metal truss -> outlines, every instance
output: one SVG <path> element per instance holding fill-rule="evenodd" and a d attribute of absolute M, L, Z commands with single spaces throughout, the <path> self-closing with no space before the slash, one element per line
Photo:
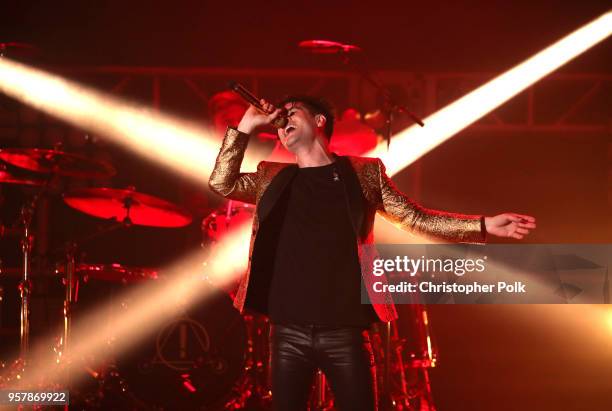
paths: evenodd
<path fill-rule="evenodd" d="M 54 71 L 119 96 L 140 101 L 159 109 L 185 114 L 175 108 L 180 105 L 193 108 L 187 115 L 205 118 L 208 99 L 217 92 L 226 88 L 229 80 L 239 81 L 259 95 L 272 98 L 279 97 L 288 90 L 303 93 L 326 95 L 339 108 L 355 108 L 363 113 L 383 107 L 383 99 L 374 88 L 357 73 L 349 71 L 288 69 L 138 67 L 106 66 L 63 68 Z M 553 133 L 577 137 L 588 135 L 611 136 L 612 74 L 575 73 L 549 75 L 467 128 L 464 132 L 507 133 L 531 133 L 538 136 Z M 373 76 L 388 88 L 395 99 L 423 118 L 492 79 L 495 74 L 485 73 L 422 73 L 391 71 L 380 71 Z M 32 115 L 14 115 L 15 105 L 0 103 L 0 140 L 23 139 L 23 130 L 35 126 L 40 130 L 48 129 L 53 120 L 34 120 Z M 609 145 L 609 157 L 612 165 L 612 141 Z M 399 125 L 400 129 L 411 123 L 407 119 L 399 120 L 407 122 Z M 60 126 L 59 134 L 70 130 Z M 609 191 L 609 200 L 612 205 L 612 187 Z M 608 180 L 612 185 L 612 168 Z"/>
<path fill-rule="evenodd" d="M 69 76 L 103 78 L 112 82 L 108 90 L 119 95 L 134 82 L 147 81 L 149 90 L 150 102 L 154 107 L 161 108 L 165 99 L 164 91 L 173 88 L 184 88 L 204 105 L 212 94 L 222 89 L 229 79 L 238 79 L 257 94 L 267 95 L 270 90 L 295 89 L 305 93 L 332 95 L 332 100 L 341 108 L 353 107 L 363 111 L 377 109 L 382 103 L 382 99 L 373 88 L 356 73 L 345 71 L 281 69 L 190 68 L 150 67 L 109 67 L 75 68 L 63 71 Z M 538 82 L 471 126 L 470 130 L 481 130 L 489 132 L 544 132 L 581 133 L 609 133 L 612 129 L 611 115 L 612 99 L 612 74 L 553 74 Z M 491 79 L 495 75 L 484 73 L 421 73 L 390 71 L 380 71 L 374 76 L 390 89 L 393 96 L 420 116 L 425 117 Z"/>

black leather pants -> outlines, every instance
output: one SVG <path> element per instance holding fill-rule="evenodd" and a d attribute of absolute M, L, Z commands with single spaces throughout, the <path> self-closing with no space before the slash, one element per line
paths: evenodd
<path fill-rule="evenodd" d="M 376 411 L 375 377 L 374 358 L 367 333 L 357 328 L 344 328 L 317 326 L 289 325 L 272 324 L 271 337 L 273 409 L 279 411 L 305 411 L 317 368 L 321 369 L 327 378 L 333 393 L 336 407 L 341 411 Z"/>

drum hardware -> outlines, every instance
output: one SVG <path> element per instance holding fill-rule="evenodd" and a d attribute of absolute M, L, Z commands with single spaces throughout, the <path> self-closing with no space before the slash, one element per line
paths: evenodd
<path fill-rule="evenodd" d="M 391 321 L 383 324 L 377 324 L 372 335 L 372 345 L 377 366 L 377 379 L 379 390 L 379 408 L 383 411 L 401 409 L 411 410 L 408 395 L 408 391 L 402 354 L 403 345 L 397 334 L 397 325 L 395 321 Z"/>
<path fill-rule="evenodd" d="M 54 149 L 35 149 L 13 148 L 13 149 L 0 149 L 0 159 L 11 165 L 27 170 L 42 173 L 49 173 L 54 176 L 68 177 L 86 179 L 106 178 L 115 175 L 116 171 L 112 165 L 102 161 L 90 159 L 82 155 L 78 154 L 69 153 Z"/>
<path fill-rule="evenodd" d="M 20 239 L 20 244 L 22 255 L 21 279 L 18 286 L 20 298 L 20 340 L 19 357 L 12 366 L 18 374 L 24 371 L 29 353 L 30 325 L 30 307 L 32 287 L 31 274 L 31 254 L 33 249 L 34 237 L 31 228 L 32 220 L 40 199 L 49 189 L 51 180 L 34 180 L 15 176 L 6 170 L 6 165 L 2 164 L 0 168 L 0 183 L 15 184 L 38 187 L 38 191 L 27 201 L 21 206 L 19 221 L 21 226 L 17 228 L 10 228 L 0 225 L 0 237 L 7 235 L 18 235 Z M 14 156 L 19 153 L 19 149 L 12 150 L 3 148 L 0 152 L 0 160 L 12 159 L 18 162 Z M 25 161 L 26 156 L 21 156 L 20 160 Z"/>
<path fill-rule="evenodd" d="M 226 206 L 218 209 L 202 219 L 201 227 L 202 237 L 201 247 L 205 250 L 205 259 L 204 264 L 206 265 L 208 261 L 213 261 L 217 258 L 219 250 L 216 245 L 223 237 L 231 234 L 247 224 L 251 225 L 255 210 L 253 206 L 249 204 L 231 200 L 226 203 Z M 239 266 L 233 273 L 228 275 L 236 280 L 221 286 L 233 299 L 238 288 L 243 267 Z"/>
<path fill-rule="evenodd" d="M 66 267 L 64 271 L 65 296 L 64 305 L 64 326 L 63 349 L 65 356 L 69 345 L 70 332 L 72 319 L 72 306 L 75 300 L 74 293 L 78 286 L 78 279 L 75 275 L 77 270 L 75 255 L 77 248 L 77 244 L 82 244 L 121 228 L 137 225 L 143 225 L 161 227 L 177 227 L 189 224 L 191 220 L 191 216 L 170 202 L 148 195 L 136 192 L 134 187 L 129 187 L 125 190 L 106 188 L 90 188 L 73 190 L 63 196 L 64 202 L 70 206 L 84 213 L 116 222 L 76 241 L 69 243 L 66 247 Z M 99 266 L 80 266 L 79 274 L 85 272 L 94 278 L 100 277 L 98 274 L 119 273 L 131 273 L 131 270 L 123 270 L 118 266 L 109 268 Z M 118 275 L 120 281 L 128 281 L 133 280 L 135 276 L 131 277 Z"/>
<path fill-rule="evenodd" d="M 269 320 L 264 315 L 250 313 L 243 316 L 246 325 L 247 337 L 247 347 L 245 373 L 251 385 L 249 392 L 248 402 L 261 407 L 265 407 L 270 408 L 272 399 L 270 363 L 269 347 L 268 340 L 270 328 Z"/>
<path fill-rule="evenodd" d="M 116 264 L 91 264 L 77 263 L 75 258 L 77 243 L 81 245 L 117 229 L 128 228 L 134 225 L 158 227 L 180 227 L 191 223 L 191 216 L 181 208 L 167 201 L 135 191 L 134 186 L 126 189 L 92 188 L 73 190 L 63 195 L 64 202 L 72 208 L 95 217 L 107 219 L 111 224 L 101 227 L 95 232 L 67 245 L 64 265 L 57 268 L 56 273 L 62 275 L 65 286 L 64 317 L 63 356 L 69 355 L 71 325 L 73 318 L 73 305 L 79 302 L 76 293 L 80 285 L 99 281 L 109 284 L 118 283 L 126 285 L 144 280 L 157 278 L 157 271 L 149 269 L 126 267 Z M 105 361 L 104 370 L 99 372 L 93 366 L 88 373 L 97 381 L 98 387 L 91 392 L 83 392 L 83 397 L 90 403 L 98 401 L 104 402 L 104 397 L 122 398 L 137 409 L 149 409 L 147 398 L 138 384 L 123 363 L 121 367 L 117 366 L 116 361 Z M 180 367 L 205 367 L 223 373 L 226 366 L 224 362 L 209 358 L 207 362 L 201 362 L 178 365 Z M 164 361 L 161 356 L 162 361 L 144 361 L 139 365 L 150 369 L 167 368 L 172 369 L 175 364 Z M 197 389 L 184 371 L 181 378 L 183 387 Z M 108 327 L 112 332 L 113 324 L 110 316 Z M 122 302 L 118 312 L 112 314 L 120 316 L 123 304 Z M 184 318 L 177 323 L 186 323 L 188 319 Z M 112 340 L 111 336 L 110 351 L 112 357 Z M 136 390 L 130 386 L 136 384 Z"/>
<path fill-rule="evenodd" d="M 429 324 L 426 307 L 422 304 L 400 305 L 401 310 L 409 310 L 409 312 L 401 312 L 399 319 L 383 325 L 378 324 L 373 328 L 372 337 L 372 345 L 377 366 L 377 375 L 383 389 L 380 398 L 380 410 L 413 410 L 434 411 L 428 368 L 436 367 L 437 353 L 434 346 Z M 409 329 L 409 336 L 405 335 Z"/>
<path fill-rule="evenodd" d="M 119 223 L 114 223 L 104 227 L 99 228 L 95 232 L 87 235 L 77 240 L 69 241 L 64 245 L 63 249 L 64 259 L 63 264 L 58 264 L 55 270 L 55 274 L 61 276 L 62 283 L 64 287 L 64 297 L 62 314 L 63 326 L 62 336 L 54 348 L 56 355 L 58 364 L 62 364 L 64 368 L 64 383 L 66 387 L 70 387 L 72 369 L 70 353 L 71 337 L 74 310 L 75 305 L 78 301 L 78 292 L 81 279 L 88 279 L 83 273 L 81 264 L 77 264 L 77 254 L 80 246 L 96 238 L 125 226 L 125 224 Z M 51 254 L 58 253 L 60 250 L 55 250 Z"/>
<path fill-rule="evenodd" d="M 0 165 L 0 183 L 13 184 L 23 185 L 30 186 L 41 186 L 45 184 L 44 180 L 27 178 L 18 176 L 13 173 L 8 172 L 3 165 Z"/>
<path fill-rule="evenodd" d="M 123 404 L 120 408 L 149 409 L 175 403 L 184 409 L 203 404 L 210 409 L 269 408 L 272 400 L 268 337 L 269 322 L 265 317 L 257 315 L 240 316 L 231 305 L 230 299 L 221 293 L 215 300 L 175 318 L 159 329 L 157 335 L 125 357 L 113 356 L 113 344 L 109 345 L 110 360 L 102 360 L 100 365 L 88 360 L 83 367 L 71 369 L 69 356 L 72 327 L 79 301 L 92 302 L 87 292 L 97 285 L 117 287 L 157 278 L 157 270 L 137 267 L 127 267 L 116 264 L 85 264 L 77 260 L 79 246 L 111 231 L 136 225 L 156 227 L 180 227 L 191 223 L 191 216 L 180 207 L 159 198 L 136 192 L 132 186 L 127 189 L 95 188 L 73 190 L 64 194 L 63 199 L 70 207 L 92 216 L 105 219 L 111 223 L 80 239 L 69 242 L 60 250 L 65 259 L 56 272 L 64 278 L 63 328 L 57 349 L 58 357 L 66 370 L 66 385 L 75 372 L 85 372 L 94 388 L 89 390 L 73 386 L 74 398 L 86 404 L 85 408 L 119 408 L 108 404 L 113 401 Z M 436 353 L 432 343 L 425 307 L 421 310 L 414 309 L 410 316 L 416 327 L 422 329 L 412 338 L 399 337 L 397 322 L 388 323 L 371 336 L 380 381 L 386 394 L 383 398 L 393 409 L 416 410 L 433 410 L 427 368 L 435 366 Z M 31 280 L 31 252 L 34 239 L 29 226 L 39 197 L 50 185 L 50 181 L 19 177 L 17 173 L 0 171 L 0 183 L 40 187 L 40 191 L 23 209 L 19 228 L 0 227 L 0 236 L 21 236 L 24 267 L 21 271 L 21 313 L 29 313 L 31 284 L 23 279 Z M 38 151 L 0 150 L 0 158 L 14 165 L 20 164 L 29 170 L 79 178 L 91 178 L 100 167 L 89 167 L 79 158 L 56 150 Z M 254 206 L 230 201 L 225 207 L 212 213 L 202 220 L 203 244 L 213 245 L 233 230 L 248 222 L 254 214 Z M 317 375 L 317 387 L 311 402 L 311 409 L 333 410 L 333 399 L 324 374 L 319 371 Z M 30 320 L 26 315 L 20 324 L 22 332 L 20 348 L 23 353 L 10 369 L 13 379 L 25 372 Z M 169 389 L 152 400 L 147 394 L 160 380 Z M 406 372 L 418 372 L 419 378 L 416 384 L 407 378 Z M 208 335 L 209 344 L 197 345 L 198 350 L 190 351 L 191 344 L 208 341 L 203 335 Z M 111 314 L 120 317 L 122 307 Z M 113 324 L 110 316 L 108 327 L 112 330 Z"/>
<path fill-rule="evenodd" d="M 391 138 L 393 118 L 395 114 L 403 114 L 408 116 L 416 123 L 422 127 L 425 125 L 421 119 L 404 105 L 395 100 L 388 89 L 379 82 L 368 69 L 366 66 L 352 58 L 353 54 L 363 51 L 358 46 L 339 43 L 334 41 L 324 40 L 306 40 L 299 43 L 299 47 L 310 53 L 321 53 L 339 56 L 344 64 L 360 76 L 364 80 L 376 89 L 378 93 L 384 100 L 385 128 L 384 136 L 387 143 L 387 148 L 389 148 Z"/>
<path fill-rule="evenodd" d="M 79 244 L 81 245 L 110 232 L 126 226 L 125 222 L 112 224 L 82 238 L 77 241 L 68 242 L 65 247 L 65 262 L 56 268 L 54 273 L 61 276 L 65 291 L 63 306 L 63 334 L 57 349 L 58 361 L 62 360 L 66 367 L 66 376 L 67 386 L 70 379 L 70 346 L 74 307 L 78 302 L 78 295 L 80 284 L 89 282 L 91 280 L 98 280 L 114 282 L 125 284 L 132 283 L 146 279 L 157 279 L 157 271 L 149 269 L 125 267 L 118 264 L 89 264 L 77 263 L 76 258 Z"/>
<path fill-rule="evenodd" d="M 64 202 L 69 206 L 88 215 L 104 219 L 118 221 L 127 226 L 134 225 L 154 227 L 163 227 L 172 228 L 181 227 L 191 224 L 192 216 L 185 210 L 175 204 L 147 194 L 136 192 L 133 186 L 126 189 L 100 188 L 85 188 L 72 190 L 63 195 Z"/>
<path fill-rule="evenodd" d="M 233 409 L 238 409 L 246 403 L 249 395 L 256 387 L 246 378 L 247 332 L 244 319 L 233 306 L 229 297 L 218 289 L 212 296 L 208 297 L 199 305 L 190 308 L 158 327 L 152 338 L 120 356 L 116 359 L 117 371 L 126 382 L 132 395 L 148 405 L 150 409 L 230 409 L 228 404 L 233 404 Z M 165 386 L 165 390 L 151 391 L 151 387 L 161 383 Z M 170 281 L 170 279 L 161 279 L 158 281 Z"/>
<path fill-rule="evenodd" d="M 326 377 L 324 373 L 318 368 L 315 375 L 315 383 L 313 389 L 313 399 L 311 396 L 311 402 L 310 411 L 327 411 L 334 410 L 334 403 L 333 399 L 330 395 L 330 390 L 327 384 Z"/>
<path fill-rule="evenodd" d="M 7 374 L 0 383 L 6 383 L 21 379 L 25 372 L 28 362 L 30 343 L 30 311 L 32 287 L 31 275 L 32 251 L 35 238 L 31 230 L 32 220 L 39 202 L 39 201 L 49 188 L 49 184 L 43 184 L 31 198 L 22 205 L 19 218 L 20 228 L 1 229 L 3 234 L 18 234 L 20 238 L 20 245 L 22 257 L 22 266 L 20 272 L 20 280 L 18 287 L 20 302 L 20 334 L 19 356 L 8 368 Z M 9 183 L 17 183 L 14 180 Z"/>
<path fill-rule="evenodd" d="M 224 236 L 233 230 L 240 228 L 243 224 L 248 223 L 252 220 L 254 212 L 254 207 L 250 204 L 229 200 L 225 206 L 211 213 L 203 219 L 201 224 L 202 234 L 202 247 L 206 247 L 211 243 L 216 243 Z"/>
<path fill-rule="evenodd" d="M 40 187 L 37 193 L 21 207 L 20 222 L 22 227 L 21 236 L 22 261 L 23 267 L 22 277 L 19 287 L 21 301 L 20 318 L 20 360 L 25 364 L 28 358 L 30 330 L 30 302 L 32 286 L 31 278 L 31 256 L 34 238 L 31 228 L 32 219 L 40 199 L 49 191 L 53 177 L 60 176 L 66 176 L 78 178 L 89 178 L 112 175 L 116 172 L 113 167 L 105 163 L 93 161 L 79 155 L 66 153 L 56 150 L 30 149 L 1 149 L 0 154 L 0 159 L 11 165 L 34 172 L 51 173 L 47 180 L 33 180 L 18 178 L 7 172 L 5 165 L 0 172 L 0 183 L 6 183 L 28 185 Z"/>
<path fill-rule="evenodd" d="M 105 282 L 111 282 L 125 284 L 137 283 L 142 281 L 158 279 L 158 272 L 156 269 L 140 267 L 129 267 L 118 264 L 98 264 L 76 263 L 75 268 L 76 276 L 75 281 L 78 285 L 80 279 L 85 284 L 93 280 L 99 280 Z M 55 274 L 65 276 L 64 265 L 56 267 Z"/>
<path fill-rule="evenodd" d="M 42 192 L 42 190 L 22 206 L 20 217 L 22 228 L 21 246 L 23 258 L 22 277 L 19 287 L 21 302 L 20 319 L 20 356 L 24 363 L 27 359 L 29 352 L 30 320 L 30 301 L 32 285 L 31 278 L 31 256 L 34 240 L 34 235 L 31 231 L 31 222 L 39 199 Z"/>
<path fill-rule="evenodd" d="M 64 361 L 65 369 L 65 387 L 71 388 L 71 358 L 68 357 L 71 334 L 72 322 L 72 311 L 75 300 L 76 280 L 75 265 L 76 267 L 75 256 L 77 249 L 77 243 L 69 243 L 66 247 L 66 275 L 64 279 L 65 293 L 65 298 L 63 304 L 63 335 L 60 355 Z"/>
<path fill-rule="evenodd" d="M 109 351 L 111 360 L 103 360 L 101 365 L 85 367 L 93 385 L 90 389 L 75 387 L 75 394 L 88 408 L 109 409 L 158 409 L 193 409 L 206 404 L 207 409 L 231 409 L 228 404 L 245 404 L 256 388 L 246 377 L 246 331 L 243 319 L 233 307 L 229 298 L 224 293 L 218 292 L 214 297 L 203 302 L 203 307 L 188 310 L 158 327 L 157 333 L 124 355 L 113 355 L 112 344 Z M 157 278 L 157 271 L 116 265 L 98 265 L 81 263 L 75 265 L 76 278 L 86 284 L 81 286 L 83 292 L 95 283 L 128 285 L 138 279 Z M 108 329 L 113 329 L 113 318 L 121 317 L 124 304 L 122 299 L 109 317 Z M 152 394 L 150 389 L 162 380 L 167 390 Z M 89 294 L 81 294 L 77 302 L 87 298 Z M 57 272 L 63 275 L 66 268 L 62 266 Z M 162 277 L 159 281 L 172 281 Z"/>
<path fill-rule="evenodd" d="M 115 230 L 134 225 L 144 225 L 162 227 L 173 227 L 185 225 L 191 223 L 191 216 L 173 204 L 149 195 L 136 192 L 132 186 L 125 190 L 106 188 L 90 188 L 73 190 L 63 196 L 64 201 L 70 206 L 87 214 L 113 221 L 118 221 L 91 234 L 77 241 L 69 243 L 66 247 L 66 267 L 64 271 L 65 296 L 64 305 L 64 327 L 63 350 L 65 356 L 69 345 L 71 322 L 72 306 L 75 300 L 74 293 L 78 283 L 75 274 L 77 267 L 75 259 L 77 244 L 82 244 Z M 121 271 L 118 265 L 112 268 L 97 266 L 80 266 L 80 272 L 86 271 L 90 275 L 95 278 L 100 274 L 112 272 L 130 273 L 129 269 Z M 129 281 L 127 276 L 118 276 L 120 281 Z"/>
<path fill-rule="evenodd" d="M 59 177 L 86 178 L 105 177 L 116 173 L 113 167 L 105 163 L 92 161 L 80 155 L 64 153 L 58 150 L 26 149 L 0 149 L 0 157 L 6 164 L 0 164 L 0 183 L 37 187 L 37 192 L 22 205 L 19 220 L 19 228 L 10 228 L 0 225 L 0 236 L 16 235 L 20 237 L 20 244 L 22 256 L 21 279 L 18 286 L 20 301 L 20 335 L 19 356 L 10 367 L 2 382 L 7 384 L 22 378 L 28 366 L 30 343 L 32 281 L 31 276 L 34 235 L 32 231 L 32 221 L 41 199 L 50 191 Z M 66 271 L 68 275 L 66 298 L 64 305 L 64 332 L 61 342 L 61 350 L 57 349 L 58 358 L 65 354 L 66 347 L 70 331 L 71 305 L 73 290 L 74 258 L 69 264 Z M 6 163 L 20 169 L 40 173 L 50 173 L 46 178 L 25 178 L 7 170 Z"/>
<path fill-rule="evenodd" d="M 382 338 L 383 344 L 383 366 L 381 384 L 382 388 L 379 403 L 380 401 L 380 408 L 384 411 L 393 409 L 393 401 L 391 397 L 391 383 L 390 379 L 391 365 L 391 322 L 386 322 L 384 325 L 384 337 Z"/>

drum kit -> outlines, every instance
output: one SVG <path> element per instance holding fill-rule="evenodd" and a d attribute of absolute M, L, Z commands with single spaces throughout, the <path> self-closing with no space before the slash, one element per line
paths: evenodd
<path fill-rule="evenodd" d="M 69 370 L 87 375 L 85 383 L 72 386 L 69 378 L 59 384 L 70 389 L 72 403 L 84 409 L 127 409 L 131 410 L 194 409 L 211 410 L 270 409 L 272 395 L 268 336 L 270 327 L 266 317 L 252 313 L 241 315 L 232 306 L 231 291 L 218 289 L 212 297 L 159 326 L 146 340 L 127 352 L 110 356 L 113 360 L 92 361 L 81 370 Z M 73 320 L 79 321 L 79 314 L 103 301 L 117 300 L 117 308 L 109 316 L 109 327 L 113 326 L 112 319 L 121 316 L 126 288 L 153 281 L 171 281 L 160 270 L 106 263 L 96 264 L 77 261 L 78 250 L 82 245 L 111 231 L 136 226 L 175 228 L 188 226 L 193 218 L 184 208 L 160 198 L 136 191 L 133 187 L 122 189 L 98 187 L 65 190 L 61 201 L 75 210 L 108 222 L 104 228 L 76 241 L 70 241 L 63 251 L 61 262 L 47 270 L 63 288 L 62 330 L 57 349 L 69 358 Z M 34 237 L 33 220 L 43 196 L 55 195 L 54 184 L 62 177 L 84 180 L 110 177 L 116 170 L 109 164 L 59 150 L 27 149 L 1 149 L 0 184 L 29 187 L 30 197 L 23 202 L 18 223 L 10 227 L 0 226 L 0 236 L 20 239 L 20 267 L 11 271 L 19 275 L 20 347 L 18 360 L 0 370 L 0 388 L 10 387 L 12 376 L 25 373 L 37 364 L 29 363 L 33 282 L 38 282 L 38 270 L 33 275 L 32 260 Z M 401 323 L 394 322 L 374 326 L 370 332 L 376 361 L 381 409 L 408 410 L 433 410 L 427 371 L 436 364 L 436 352 L 431 337 L 425 307 L 414 304 Z M 202 247 L 211 248 L 236 228 L 249 223 L 254 213 L 253 206 L 230 201 L 222 208 L 204 217 L 201 223 Z M 334 410 L 333 398 L 323 375 L 319 371 L 309 404 L 310 410 Z"/>

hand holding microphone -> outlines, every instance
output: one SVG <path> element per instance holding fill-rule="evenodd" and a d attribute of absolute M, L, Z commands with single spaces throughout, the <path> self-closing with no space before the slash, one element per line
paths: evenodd
<path fill-rule="evenodd" d="M 229 87 L 250 104 L 250 105 L 241 120 L 237 128 L 240 131 L 247 134 L 251 134 L 256 128 L 269 124 L 271 124 L 277 128 L 282 128 L 287 124 L 286 109 L 282 108 L 278 109 L 263 99 L 258 99 L 239 83 L 231 82 Z"/>

